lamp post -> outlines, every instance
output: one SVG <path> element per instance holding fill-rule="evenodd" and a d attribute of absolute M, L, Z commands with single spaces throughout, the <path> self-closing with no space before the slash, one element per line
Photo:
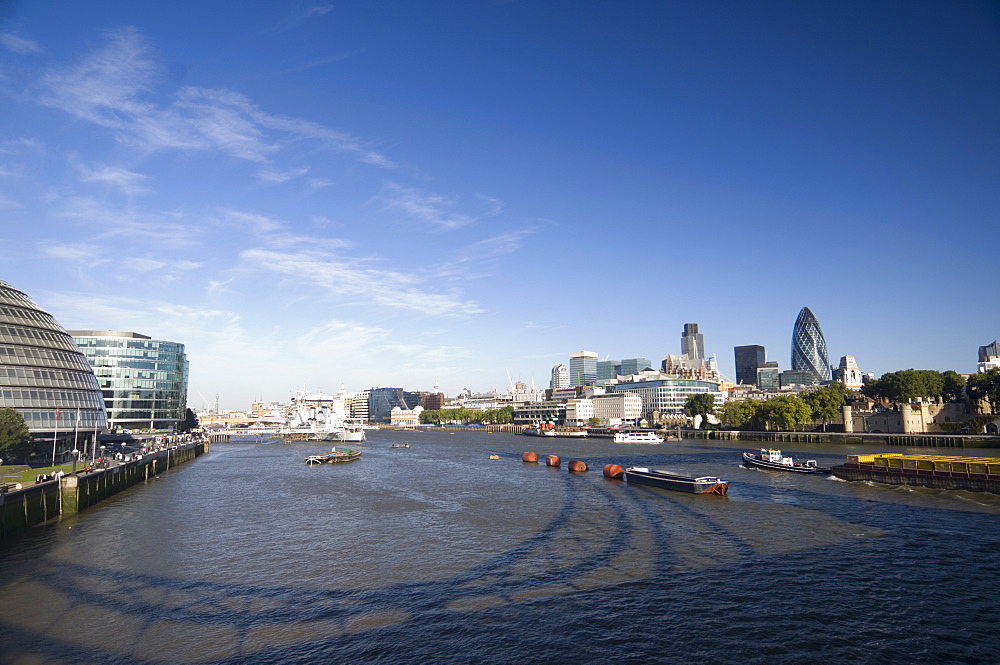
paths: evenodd
<path fill-rule="evenodd" d="M 52 466 L 55 467 L 56 447 L 57 443 L 58 431 L 58 425 L 60 410 L 59 408 L 56 408 L 54 417 L 55 423 L 53 438 L 52 462 Z"/>
<path fill-rule="evenodd" d="M 106 446 L 102 445 L 100 447 L 101 454 L 101 458 L 105 469 L 106 467 L 107 469 L 107 461 L 105 457 L 105 454 Z"/>
<path fill-rule="evenodd" d="M 76 472 L 77 461 L 80 454 L 80 452 L 78 449 L 74 449 L 71 451 L 74 457 L 73 458 L 73 462 L 72 473 L 75 474 Z"/>

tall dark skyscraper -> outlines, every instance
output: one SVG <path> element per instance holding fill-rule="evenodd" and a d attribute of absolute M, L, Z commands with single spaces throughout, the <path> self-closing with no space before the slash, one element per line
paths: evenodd
<path fill-rule="evenodd" d="M 817 319 L 808 307 L 803 307 L 799 313 L 793 328 L 791 351 L 791 369 L 811 372 L 817 383 L 830 381 L 832 374 L 825 339 Z"/>
<path fill-rule="evenodd" d="M 766 356 L 765 347 L 757 345 L 734 346 L 735 357 L 736 379 L 737 384 L 755 385 L 757 382 L 757 369 L 764 366 L 766 361 Z"/>
<path fill-rule="evenodd" d="M 698 324 L 694 323 L 685 323 L 681 339 L 681 354 L 692 360 L 696 360 L 705 356 L 703 335 L 698 332 Z"/>

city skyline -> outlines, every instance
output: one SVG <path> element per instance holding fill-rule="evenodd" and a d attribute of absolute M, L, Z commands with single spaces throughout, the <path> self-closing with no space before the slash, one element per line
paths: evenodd
<path fill-rule="evenodd" d="M 982 242 L 995 225 L 1000 145 L 1000 15 L 985 5 L 903 7 L 883 2 L 814 7 L 791 2 L 692 7 L 646 2 L 624 7 L 506 3 L 355 5 L 200 4 L 182 13 L 167 5 L 104 1 L 52 11 L 37 3 L 15 3 L 0 9 L 0 87 L 6 114 L 0 137 L 0 278 L 28 295 L 67 329 L 128 331 L 184 344 L 190 361 L 189 405 L 198 409 L 219 394 L 221 408 L 244 408 L 253 399 L 284 400 L 304 385 L 329 392 L 387 386 L 446 392 L 504 390 L 508 377 L 545 387 L 553 367 L 581 348 L 618 360 L 680 353 L 678 334 L 692 321 L 725 376 L 734 379 L 733 347 L 759 344 L 785 369 L 796 313 L 808 306 L 821 322 L 832 364 L 847 354 L 875 375 L 910 368 L 975 372 L 977 349 L 1000 335 L 1000 316 L 981 295 L 998 273 Z"/>

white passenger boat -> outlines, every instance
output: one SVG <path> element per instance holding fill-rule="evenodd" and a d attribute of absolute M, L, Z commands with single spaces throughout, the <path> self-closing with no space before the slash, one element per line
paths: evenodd
<path fill-rule="evenodd" d="M 656 433 L 652 431 L 637 432 L 631 431 L 623 431 L 614 433 L 613 443 L 650 443 L 655 444 L 663 442 L 663 439 Z"/>

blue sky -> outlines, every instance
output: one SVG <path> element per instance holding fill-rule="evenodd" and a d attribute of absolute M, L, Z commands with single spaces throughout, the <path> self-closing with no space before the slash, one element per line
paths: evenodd
<path fill-rule="evenodd" d="M 1000 336 L 996 235 L 1000 190 L 1000 9 L 988 2 L 448 2 L 231 3 L 9 2 L 0 7 L 0 278 L 24 291 L 69 329 L 123 329 L 186 344 L 191 366 L 190 403 L 199 409 L 218 392 L 222 407 L 245 408 L 252 398 L 285 399 L 298 387 L 357 390 L 377 385 L 443 391 L 504 389 L 509 375 L 545 387 L 551 367 L 582 348 L 616 359 L 677 353 L 683 323 L 696 322 L 725 374 L 733 376 L 733 346 L 759 343 L 787 369 L 792 326 L 800 307 L 810 306 L 824 329 L 832 361 L 848 353 L 875 374 L 909 368 L 975 371 L 976 348 Z"/>

